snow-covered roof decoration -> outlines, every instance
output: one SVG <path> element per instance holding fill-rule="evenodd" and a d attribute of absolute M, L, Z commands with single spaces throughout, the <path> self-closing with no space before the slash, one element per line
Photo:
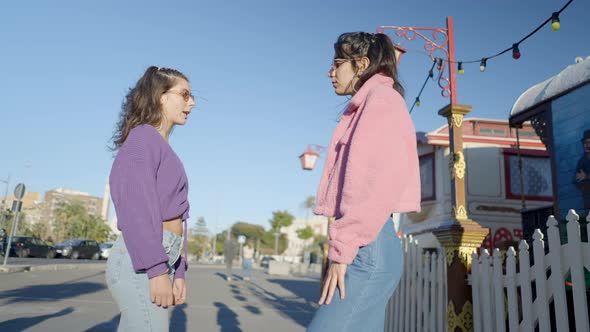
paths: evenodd
<path fill-rule="evenodd" d="M 577 86 L 590 82 L 590 55 L 584 59 L 567 67 L 557 75 L 543 82 L 531 87 L 522 94 L 513 105 L 510 116 L 513 116 L 530 109 L 545 101 L 549 100 Z"/>

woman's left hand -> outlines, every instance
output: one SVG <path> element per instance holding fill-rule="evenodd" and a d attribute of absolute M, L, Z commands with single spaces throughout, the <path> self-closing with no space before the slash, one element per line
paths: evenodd
<path fill-rule="evenodd" d="M 345 276 L 347 268 L 347 264 L 330 261 L 330 264 L 326 276 L 321 296 L 319 302 L 320 305 L 325 304 L 330 304 L 334 294 L 336 287 L 338 287 L 340 291 L 340 297 L 342 301 L 345 297 Z"/>
<path fill-rule="evenodd" d="M 186 290 L 185 279 L 175 279 L 173 284 L 174 304 L 174 305 L 178 305 L 183 304 L 186 302 Z"/>

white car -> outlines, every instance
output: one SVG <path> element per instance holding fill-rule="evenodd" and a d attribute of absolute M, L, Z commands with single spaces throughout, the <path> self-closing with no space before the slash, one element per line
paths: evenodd
<path fill-rule="evenodd" d="M 100 258 L 103 259 L 108 259 L 110 252 L 110 250 L 113 245 L 113 243 L 109 242 L 107 242 L 100 245 Z"/>

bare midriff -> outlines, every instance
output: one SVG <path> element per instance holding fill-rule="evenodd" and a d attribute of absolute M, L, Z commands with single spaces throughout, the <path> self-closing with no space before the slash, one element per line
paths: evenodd
<path fill-rule="evenodd" d="M 171 219 L 169 220 L 165 220 L 163 223 L 163 229 L 169 231 L 178 235 L 181 236 L 183 235 L 182 219 L 180 217 L 178 218 Z"/>

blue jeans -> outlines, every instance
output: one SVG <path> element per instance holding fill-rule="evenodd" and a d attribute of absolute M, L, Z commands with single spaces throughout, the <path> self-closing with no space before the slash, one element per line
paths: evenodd
<path fill-rule="evenodd" d="M 385 308 L 397 285 L 401 276 L 403 261 L 401 245 L 401 240 L 397 237 L 392 220 L 390 218 L 382 228 L 376 240 L 360 249 L 352 264 L 348 266 L 345 278 L 346 295 L 344 300 L 340 300 L 340 292 L 337 287 L 330 304 L 320 306 L 308 328 L 308 332 L 320 331 L 325 332 L 334 331 L 343 332 L 347 331 L 380 332 L 384 331 Z"/>
<path fill-rule="evenodd" d="M 243 271 L 243 277 L 248 278 L 252 277 L 251 276 L 252 264 L 252 259 L 250 258 L 244 258 L 242 263 Z"/>
<path fill-rule="evenodd" d="M 163 308 L 151 302 L 150 298 L 149 279 L 145 272 L 135 272 L 128 252 L 121 234 L 113 245 L 107 262 L 106 279 L 108 287 L 121 313 L 118 331 L 169 331 L 170 315 L 169 308 Z M 182 237 L 171 232 L 164 230 L 163 235 L 163 245 L 169 258 L 168 264 L 170 280 L 174 279 L 175 265 L 181 253 Z"/>

